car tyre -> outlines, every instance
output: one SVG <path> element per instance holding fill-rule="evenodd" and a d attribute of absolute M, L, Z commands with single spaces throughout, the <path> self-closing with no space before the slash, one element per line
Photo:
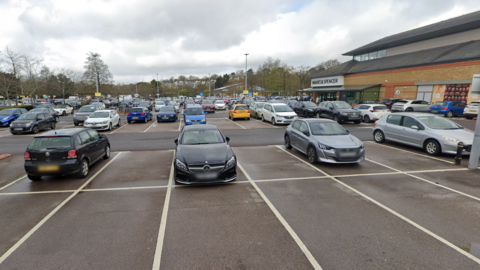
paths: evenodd
<path fill-rule="evenodd" d="M 374 141 L 378 143 L 383 143 L 385 142 L 385 138 L 384 134 L 381 130 L 377 130 L 375 131 L 374 132 Z"/>
<path fill-rule="evenodd" d="M 250 120 L 250 118 L 247 118 L 247 120 Z"/>
<path fill-rule="evenodd" d="M 111 154 L 110 145 L 107 145 L 106 149 L 105 147 L 105 153 L 103 157 L 105 159 L 109 159 Z"/>
<path fill-rule="evenodd" d="M 425 150 L 427 153 L 427 154 L 435 156 L 439 155 L 441 152 L 441 147 L 439 143 L 435 140 L 428 140 L 425 144 Z"/>
<path fill-rule="evenodd" d="M 78 126 L 80 124 L 78 123 L 74 123 L 75 126 Z"/>
<path fill-rule="evenodd" d="M 131 120 L 127 120 L 128 124 L 132 123 L 131 122 Z"/>
<path fill-rule="evenodd" d="M 362 122 L 360 121 L 354 121 L 354 124 L 360 124 Z"/>
<path fill-rule="evenodd" d="M 265 121 L 263 114 L 261 120 L 262 118 L 262 122 L 266 122 Z"/>
<path fill-rule="evenodd" d="M 117 127 L 120 127 L 121 125 L 121 119 L 119 119 L 117 125 Z"/>
<path fill-rule="evenodd" d="M 341 124 L 342 122 L 338 116 L 336 115 L 333 116 L 333 121 L 337 122 L 337 123 Z"/>
<path fill-rule="evenodd" d="M 414 111 L 413 108 L 408 108 L 404 111 L 407 112 L 413 112 Z"/>
<path fill-rule="evenodd" d="M 42 177 L 40 176 L 27 175 L 28 178 L 32 181 L 40 181 Z"/>
<path fill-rule="evenodd" d="M 273 116 L 271 120 L 272 124 L 272 125 L 276 126 L 276 122 L 274 117 Z"/>
<path fill-rule="evenodd" d="M 445 115 L 445 117 L 453 117 L 454 116 L 453 111 L 448 111 Z"/>
<path fill-rule="evenodd" d="M 54 130 L 56 128 L 56 124 L 54 121 L 51 125 L 51 129 Z"/>
<path fill-rule="evenodd" d="M 109 123 L 109 126 L 108 131 L 111 131 L 112 129 L 112 123 Z"/>
<path fill-rule="evenodd" d="M 87 160 L 85 159 L 83 159 L 80 164 L 80 170 L 78 174 L 80 178 L 86 178 L 88 176 L 89 170 L 89 165 Z"/>
<path fill-rule="evenodd" d="M 473 117 L 467 116 L 466 115 L 466 119 L 470 120 L 474 118 Z"/>
<path fill-rule="evenodd" d="M 318 159 L 317 154 L 315 148 L 316 147 L 310 146 L 307 150 L 307 155 L 308 159 L 311 164 L 314 164 L 318 163 Z"/>
<path fill-rule="evenodd" d="M 66 116 L 66 111 L 63 111 L 62 116 Z"/>
<path fill-rule="evenodd" d="M 285 148 L 287 149 L 291 149 L 292 147 L 291 142 L 289 136 L 290 135 L 285 135 L 284 140 Z"/>
<path fill-rule="evenodd" d="M 369 123 L 371 120 L 369 116 L 367 115 L 366 114 L 363 118 L 363 119 L 365 123 Z"/>
<path fill-rule="evenodd" d="M 147 123 L 148 121 L 148 117 L 145 117 L 145 118 L 144 122 Z"/>
<path fill-rule="evenodd" d="M 40 130 L 38 126 L 35 125 L 32 129 L 32 131 L 34 134 L 38 134 Z"/>

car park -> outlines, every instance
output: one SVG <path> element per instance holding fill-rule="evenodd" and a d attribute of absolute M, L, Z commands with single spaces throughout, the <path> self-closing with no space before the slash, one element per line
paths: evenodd
<path fill-rule="evenodd" d="M 282 124 L 289 124 L 298 118 L 297 114 L 287 105 L 283 103 L 277 103 L 279 104 L 271 103 L 266 103 L 262 110 L 262 121 L 270 121 L 273 125 Z"/>
<path fill-rule="evenodd" d="M 207 112 L 211 113 L 215 113 L 215 107 L 214 103 L 210 100 L 203 100 L 201 105 L 204 111 Z"/>
<path fill-rule="evenodd" d="M 199 105 L 191 105 L 186 108 L 184 114 L 183 112 L 184 117 L 184 121 L 186 126 L 188 125 L 197 124 L 206 124 L 206 116 L 207 112 L 204 112 L 202 107 Z"/>
<path fill-rule="evenodd" d="M 292 108 L 297 115 L 305 117 L 314 117 L 316 114 L 317 109 L 317 105 L 315 103 L 308 101 L 296 101 L 292 107 Z"/>
<path fill-rule="evenodd" d="M 192 106 L 196 105 L 194 101 L 189 99 L 187 99 L 184 103 L 184 108 L 189 108 L 187 107 Z"/>
<path fill-rule="evenodd" d="M 91 128 L 97 130 L 107 130 L 111 131 L 113 127 L 119 127 L 121 124 L 121 120 L 118 114 L 115 110 L 100 110 L 93 112 L 89 117 L 89 118 L 84 121 L 83 125 L 87 128 Z"/>
<path fill-rule="evenodd" d="M 78 126 L 79 124 L 83 124 L 84 122 L 91 114 L 100 109 L 95 105 L 83 105 L 75 114 L 74 112 L 73 121 L 75 126 Z"/>
<path fill-rule="evenodd" d="M 249 108 L 250 115 L 252 118 L 261 119 L 261 113 L 263 108 L 266 103 L 267 102 L 253 102 Z"/>
<path fill-rule="evenodd" d="M 359 163 L 365 160 L 365 150 L 362 141 L 352 135 L 339 124 L 333 120 L 323 119 L 298 119 L 288 126 L 284 135 L 285 148 L 289 149 L 294 148 L 302 153 L 306 154 L 310 163 L 324 162 L 329 163 Z"/>
<path fill-rule="evenodd" d="M 283 99 L 270 99 L 272 100 L 268 100 L 267 103 L 271 103 L 282 104 L 286 104 Z"/>
<path fill-rule="evenodd" d="M 428 112 L 430 108 L 430 104 L 428 102 L 421 100 L 402 100 L 398 101 L 392 105 L 391 110 L 393 112 Z"/>
<path fill-rule="evenodd" d="M 168 106 L 173 106 L 175 110 L 176 113 L 180 112 L 179 111 L 179 103 L 176 101 L 173 101 L 169 102 Z"/>
<path fill-rule="evenodd" d="M 47 113 L 51 115 L 54 118 L 55 122 L 59 122 L 59 117 L 58 112 L 57 112 L 51 107 L 42 108 L 36 108 L 29 111 L 30 112 L 43 113 Z"/>
<path fill-rule="evenodd" d="M 32 133 L 37 134 L 39 131 L 47 129 L 56 129 L 56 122 L 53 117 L 49 113 L 41 112 L 30 112 L 25 114 L 20 115 L 15 121 L 11 123 L 10 128 L 10 132 L 15 135 L 20 134 L 28 133 Z"/>
<path fill-rule="evenodd" d="M 82 105 L 82 103 L 80 101 L 76 100 L 67 100 L 66 103 L 67 104 L 71 106 L 75 110 L 79 109 Z"/>
<path fill-rule="evenodd" d="M 73 174 L 78 173 L 80 177 L 84 178 L 88 176 L 90 166 L 102 159 L 108 159 L 110 156 L 110 144 L 108 138 L 104 135 L 100 135 L 97 131 L 84 128 L 73 128 L 69 129 L 64 129 L 48 132 L 40 136 L 36 136 L 28 146 L 24 155 L 25 162 L 24 167 L 29 179 L 33 181 L 39 181 L 44 176 Z"/>
<path fill-rule="evenodd" d="M 144 107 L 148 109 L 150 111 L 152 111 L 153 105 L 149 102 L 151 101 L 143 101 L 139 102 L 138 108 L 139 107 Z"/>
<path fill-rule="evenodd" d="M 361 115 L 360 111 L 352 108 L 349 104 L 344 101 L 326 101 L 320 103 L 317 109 L 316 114 L 317 118 L 326 118 L 331 119 L 339 123 L 348 122 L 353 122 L 356 124 L 360 124 L 361 120 Z"/>
<path fill-rule="evenodd" d="M 381 99 L 383 100 L 379 101 L 379 104 L 383 104 L 383 105 L 387 106 L 387 108 L 391 110 L 392 105 L 397 102 L 400 101 L 402 101 L 402 99 L 394 98 L 390 98 L 386 99 Z"/>
<path fill-rule="evenodd" d="M 206 184 L 230 182 L 236 180 L 237 175 L 236 172 L 237 159 L 232 149 L 229 145 L 229 138 L 223 136 L 217 126 L 213 125 L 198 125 L 194 126 L 186 126 L 182 131 L 177 139 L 175 139 L 176 149 L 174 160 L 174 178 L 177 183 L 186 184 Z"/>
<path fill-rule="evenodd" d="M 473 119 L 474 117 L 478 117 L 479 110 L 480 106 L 480 101 L 476 101 L 478 102 L 472 102 L 468 105 L 466 106 L 464 110 L 464 114 L 467 119 Z"/>
<path fill-rule="evenodd" d="M 226 105 L 224 101 L 220 99 L 218 99 L 214 101 L 214 105 L 216 110 L 226 110 Z"/>
<path fill-rule="evenodd" d="M 9 127 L 11 123 L 17 119 L 17 118 L 23 114 L 28 113 L 28 112 L 26 109 L 22 108 L 15 108 L 13 109 L 8 109 L 0 110 L 0 127 Z"/>
<path fill-rule="evenodd" d="M 464 110 L 466 106 L 466 103 L 459 101 L 443 101 L 441 102 L 437 102 L 434 104 L 430 106 L 429 113 L 443 115 L 446 117 L 461 116 L 464 114 Z"/>
<path fill-rule="evenodd" d="M 73 112 L 73 107 L 72 107 L 68 104 L 58 104 L 60 105 L 55 105 L 54 109 L 59 115 L 66 116 L 68 114 L 72 114 Z"/>
<path fill-rule="evenodd" d="M 238 119 L 243 119 L 250 120 L 250 114 L 248 106 L 244 104 L 235 104 L 233 105 L 232 105 L 229 111 L 229 119 L 233 120 Z"/>
<path fill-rule="evenodd" d="M 386 114 L 390 113 L 390 111 L 386 105 L 380 104 L 362 104 L 356 106 L 356 109 L 360 111 L 361 115 L 361 119 L 366 123 L 368 123 L 372 121 L 375 121 L 381 118 Z"/>
<path fill-rule="evenodd" d="M 469 154 L 473 140 L 474 135 L 473 131 L 465 129 L 460 125 L 445 118 L 434 115 L 423 113 L 398 113 L 391 114 L 376 121 L 373 128 L 373 137 L 376 143 L 382 143 L 387 140 L 421 148 L 431 155 L 438 155 L 442 153 L 449 154 L 456 154 L 458 145 L 460 142 L 464 144 L 463 154 Z"/>
<path fill-rule="evenodd" d="M 165 106 L 161 108 L 160 109 L 160 110 L 156 117 L 157 117 L 157 121 L 158 123 L 166 121 L 171 121 L 175 122 L 177 119 L 177 111 L 176 111 L 174 106 Z"/>
<path fill-rule="evenodd" d="M 133 121 L 136 122 L 143 122 L 147 123 L 147 122 L 152 120 L 153 119 L 153 115 L 152 114 L 147 108 L 141 107 L 133 107 L 131 108 L 130 108 L 128 113 L 127 114 L 127 122 L 130 123 Z"/>

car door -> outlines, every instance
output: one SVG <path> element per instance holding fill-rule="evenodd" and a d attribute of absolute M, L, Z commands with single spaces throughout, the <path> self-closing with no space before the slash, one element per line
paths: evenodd
<path fill-rule="evenodd" d="M 92 145 L 93 151 L 95 154 L 95 160 L 99 159 L 100 158 L 104 155 L 105 146 L 102 143 L 101 138 L 97 131 L 95 130 L 89 129 L 87 131 L 91 138 L 91 143 Z"/>
<path fill-rule="evenodd" d="M 387 139 L 399 141 L 401 140 L 399 136 L 402 131 L 403 131 L 403 127 L 401 125 L 402 117 L 404 116 L 400 115 L 392 114 L 387 116 L 385 127 L 384 125 L 385 138 Z"/>
<path fill-rule="evenodd" d="M 325 118 L 329 118 L 332 119 L 333 117 L 334 111 L 334 107 L 333 103 L 329 102 L 327 102 L 324 110 L 324 116 Z"/>
<path fill-rule="evenodd" d="M 298 148 L 305 153 L 306 153 L 308 145 L 309 145 L 310 137 L 310 131 L 308 125 L 305 121 L 302 121 L 300 125 L 300 128 L 298 134 L 297 141 L 298 139 L 297 146 Z"/>
<path fill-rule="evenodd" d="M 51 127 L 54 122 L 55 124 L 55 118 L 49 114 L 48 113 L 43 115 L 45 115 L 45 128 L 49 128 Z"/>
<path fill-rule="evenodd" d="M 293 124 L 292 124 L 290 140 L 291 141 L 291 145 L 297 148 L 298 148 L 298 138 L 300 131 L 299 132 L 300 126 L 303 121 L 299 120 L 295 120 Z"/>
<path fill-rule="evenodd" d="M 38 114 L 36 118 L 37 122 L 37 124 L 40 130 L 46 129 L 46 114 L 45 114 L 42 113 Z"/>
<path fill-rule="evenodd" d="M 424 130 L 424 126 L 420 123 L 414 118 L 409 116 L 403 116 L 402 125 L 403 128 L 399 135 L 399 139 L 403 142 L 414 146 L 423 147 L 423 143 L 425 135 Z"/>
<path fill-rule="evenodd" d="M 118 125 L 120 117 L 119 119 L 119 117 L 118 113 L 115 111 L 111 111 L 111 121 L 113 124 L 111 125 Z"/>
<path fill-rule="evenodd" d="M 266 104 L 263 109 L 262 111 L 262 115 L 265 120 L 269 121 L 271 120 L 271 116 L 272 112 L 271 113 L 272 107 L 270 104 Z"/>
<path fill-rule="evenodd" d="M 94 163 L 97 159 L 97 155 L 96 151 L 95 144 L 92 143 L 92 139 L 88 132 L 86 130 L 81 132 L 77 135 L 80 142 L 80 150 L 84 151 L 85 156 L 90 160 L 90 165 Z"/>

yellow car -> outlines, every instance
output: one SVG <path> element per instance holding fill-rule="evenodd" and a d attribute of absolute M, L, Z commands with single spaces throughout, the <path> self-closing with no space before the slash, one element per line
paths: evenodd
<path fill-rule="evenodd" d="M 250 113 L 248 108 L 247 105 L 243 104 L 234 104 L 229 111 L 229 119 L 230 119 L 234 120 L 240 118 L 245 118 L 248 120 L 250 120 Z"/>

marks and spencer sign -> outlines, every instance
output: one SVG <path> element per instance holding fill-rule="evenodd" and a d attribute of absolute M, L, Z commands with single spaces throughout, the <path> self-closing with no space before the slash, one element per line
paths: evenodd
<path fill-rule="evenodd" d="M 344 76 L 337 76 L 333 77 L 329 77 L 312 79 L 311 82 L 311 87 L 316 87 L 335 86 L 340 86 L 344 84 Z"/>

